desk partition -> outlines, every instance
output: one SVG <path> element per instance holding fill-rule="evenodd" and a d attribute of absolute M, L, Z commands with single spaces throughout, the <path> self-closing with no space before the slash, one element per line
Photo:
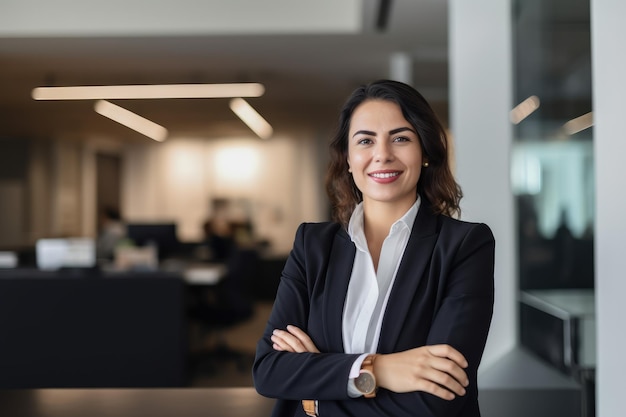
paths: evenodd
<path fill-rule="evenodd" d="M 184 315 L 184 282 L 178 274 L 163 273 L 117 274 L 113 277 L 66 271 L 50 272 L 14 270 L 1 272 L 0 280 L 0 388 L 127 387 L 175 387 L 185 385 L 185 359 L 187 351 L 187 334 Z"/>

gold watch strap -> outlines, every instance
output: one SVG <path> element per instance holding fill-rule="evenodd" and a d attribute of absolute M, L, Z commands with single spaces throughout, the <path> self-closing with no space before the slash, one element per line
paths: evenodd
<path fill-rule="evenodd" d="M 369 371 L 373 376 L 374 374 L 373 370 L 374 366 L 374 362 L 377 356 L 376 354 L 371 354 L 366 357 L 363 362 L 360 369 Z M 363 396 L 366 398 L 375 398 L 376 396 L 377 386 L 376 388 L 372 393 L 366 394 Z"/>
<path fill-rule="evenodd" d="M 304 411 L 306 415 L 311 417 L 315 417 L 317 416 L 315 408 L 315 400 L 302 400 L 302 404 Z"/>

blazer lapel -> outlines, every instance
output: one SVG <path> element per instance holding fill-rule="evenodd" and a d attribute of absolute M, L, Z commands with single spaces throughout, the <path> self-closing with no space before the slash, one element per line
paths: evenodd
<path fill-rule="evenodd" d="M 335 236 L 331 247 L 326 279 L 326 285 L 324 291 L 324 302 L 325 304 L 323 321 L 326 325 L 325 333 L 328 345 L 336 352 L 343 352 L 342 321 L 343 310 L 347 293 L 348 286 L 352 271 L 356 249 L 353 243 L 346 232 L 341 228 Z"/>
<path fill-rule="evenodd" d="M 392 351 L 402 329 L 402 324 L 411 307 L 411 303 L 419 283 L 424 276 L 426 267 L 430 260 L 437 238 L 436 225 L 437 221 L 436 217 L 432 212 L 429 203 L 424 199 L 421 205 L 415 221 L 403 256 L 397 274 L 388 302 L 383 322 L 377 351 L 384 353 Z"/>

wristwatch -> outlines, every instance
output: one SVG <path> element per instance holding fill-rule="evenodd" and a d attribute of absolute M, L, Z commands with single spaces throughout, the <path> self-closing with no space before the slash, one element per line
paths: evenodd
<path fill-rule="evenodd" d="M 359 376 L 354 380 L 355 386 L 359 392 L 361 392 L 365 398 L 372 398 L 376 397 L 377 385 L 375 376 L 373 372 L 373 367 L 375 359 L 377 355 L 373 354 L 374 355 L 368 355 L 364 360 L 362 364 Z"/>

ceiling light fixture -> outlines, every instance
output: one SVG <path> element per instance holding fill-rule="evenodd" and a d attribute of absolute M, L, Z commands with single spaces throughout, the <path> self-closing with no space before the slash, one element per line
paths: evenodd
<path fill-rule="evenodd" d="M 221 98 L 244 97 L 258 97 L 264 95 L 265 87 L 259 83 L 228 83 L 226 84 L 176 84 L 154 85 L 126 85 L 92 86 L 41 87 L 32 89 L 32 98 L 36 100 L 76 100 L 121 99 L 168 99 L 177 98 L 181 99 L 194 98 Z"/>
<path fill-rule="evenodd" d="M 132 112 L 126 109 L 104 100 L 100 100 L 95 103 L 94 108 L 96 112 L 127 127 L 140 133 L 156 141 L 163 142 L 167 137 L 168 133 L 167 129 L 162 126 Z"/>
<path fill-rule="evenodd" d="M 273 132 L 273 127 L 247 102 L 241 98 L 233 98 L 229 104 L 231 110 L 252 130 L 262 139 L 269 139 Z"/>
<path fill-rule="evenodd" d="M 510 119 L 513 124 L 518 124 L 539 108 L 540 104 L 540 100 L 537 96 L 533 95 L 523 101 L 513 108 L 510 112 Z"/>
<path fill-rule="evenodd" d="M 563 128 L 566 134 L 570 135 L 574 135 L 574 134 L 593 126 L 593 112 L 590 112 L 576 118 L 570 120 L 563 125 Z"/>

